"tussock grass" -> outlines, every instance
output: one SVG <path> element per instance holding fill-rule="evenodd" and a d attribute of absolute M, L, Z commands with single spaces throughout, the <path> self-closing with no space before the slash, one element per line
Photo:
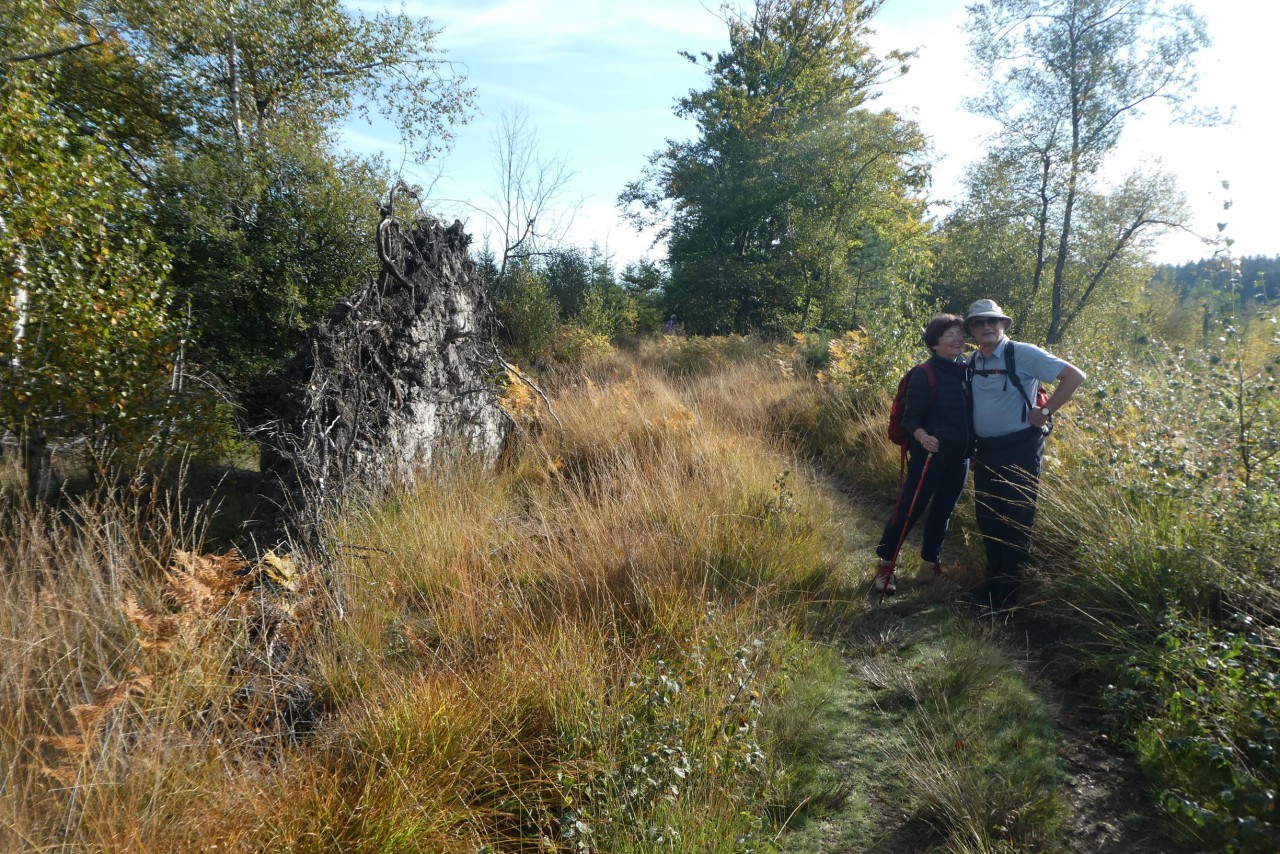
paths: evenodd
<path fill-rule="evenodd" d="M 1273 851 L 1280 843 L 1275 791 L 1280 703 L 1275 674 L 1280 671 L 1280 586 L 1277 582 L 1277 467 L 1266 449 L 1277 412 L 1262 364 L 1275 359 L 1277 342 L 1254 341 L 1249 350 L 1234 347 L 1230 334 L 1195 351 L 1157 345 L 1102 357 L 1091 373 L 1093 389 L 1052 441 L 1037 524 L 1036 617 L 1065 644 L 1063 653 L 1094 680 L 1100 704 L 1114 733 L 1133 750 L 1160 803 L 1188 838 L 1200 846 L 1239 851 Z"/>
<path fill-rule="evenodd" d="M 919 650 L 914 665 L 905 671 L 894 667 L 886 680 L 883 661 L 871 661 L 866 676 L 888 690 L 881 702 L 907 711 L 904 739 L 890 746 L 892 758 L 906 776 L 914 819 L 928 828 L 946 851 L 987 852 L 1020 850 L 1063 851 L 1062 828 L 1067 809 L 1059 794 L 1064 773 L 1058 762 L 1052 711 L 1030 686 L 1024 666 L 1009 649 L 988 633 L 971 627 L 966 633 L 959 624 L 943 635 L 942 645 Z"/>
<path fill-rule="evenodd" d="M 643 355 L 639 359 L 686 361 L 661 377 L 622 357 L 598 360 L 585 372 L 553 377 L 552 396 L 563 430 L 532 410 L 520 413 L 529 439 L 493 472 L 464 461 L 440 471 L 415 490 L 344 521 L 342 560 L 322 592 L 306 566 L 267 582 L 262 567 L 208 576 L 220 591 L 199 601 L 177 594 L 190 580 L 171 562 L 179 549 L 196 550 L 195 534 L 144 529 L 122 508 L 89 508 L 74 518 L 43 518 L 9 507 L 0 559 L 6 653 L 0 666 L 0 764 L 5 769 L 0 810 L 1 847 L 131 850 L 726 851 L 771 845 L 782 777 L 765 714 L 810 646 L 793 628 L 810 602 L 831 598 L 842 542 L 829 506 L 789 464 L 780 442 L 777 413 L 800 389 L 776 361 L 747 358 L 745 343 L 733 343 L 715 371 L 696 370 L 691 356 Z M 341 618 L 329 607 L 323 591 L 344 604 Z"/>

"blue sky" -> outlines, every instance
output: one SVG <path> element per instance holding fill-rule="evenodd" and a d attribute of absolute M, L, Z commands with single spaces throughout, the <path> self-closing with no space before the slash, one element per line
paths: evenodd
<path fill-rule="evenodd" d="M 625 184 L 639 176 L 647 158 L 669 138 L 689 138 L 693 123 L 675 118 L 671 109 L 677 97 L 704 84 L 705 72 L 676 54 L 679 50 L 717 52 L 728 43 L 716 4 L 689 0 L 474 0 L 464 4 L 408 0 L 403 7 L 410 15 L 426 15 L 441 32 L 437 44 L 476 87 L 476 115 L 458 131 L 452 152 L 428 167 L 404 163 L 408 179 L 431 187 L 433 206 L 447 216 L 462 218 L 481 241 L 488 224 L 481 212 L 497 189 L 494 137 L 504 113 L 523 111 L 543 157 L 564 157 L 576 174 L 563 200 L 576 209 L 567 237 L 580 246 L 595 242 L 608 249 L 619 266 L 648 252 L 649 236 L 635 234 L 619 217 L 614 202 Z M 1194 0 L 1192 4 L 1207 19 L 1215 47 L 1200 54 L 1200 102 L 1234 110 L 1234 123 L 1222 128 L 1178 128 L 1159 108 L 1131 126 L 1112 166 L 1114 176 L 1159 162 L 1178 177 L 1192 207 L 1196 230 L 1209 233 L 1225 218 L 1237 254 L 1280 254 L 1280 231 L 1274 224 L 1275 199 L 1280 198 L 1280 171 L 1275 164 L 1280 117 L 1274 94 L 1280 79 L 1275 60 L 1275 34 L 1280 31 L 1280 3 L 1275 0 Z M 964 165 L 981 155 L 987 124 L 962 110 L 962 98 L 980 93 L 982 85 L 968 65 L 962 25 L 968 0 L 888 0 L 875 19 L 873 45 L 882 52 L 896 47 L 920 50 L 909 75 L 886 85 L 878 103 L 914 118 L 931 137 L 937 157 L 930 197 L 938 200 L 934 214 L 946 212 L 942 200 L 955 197 Z M 385 127 L 351 123 L 344 144 L 359 152 L 381 151 L 396 165 L 405 160 L 403 148 Z M 1188 237 L 1168 238 L 1158 249 L 1160 260 L 1181 261 L 1202 257 L 1210 251 Z M 348 3 L 362 11 L 384 7 L 374 0 Z M 1221 203 L 1234 203 L 1225 216 Z"/>

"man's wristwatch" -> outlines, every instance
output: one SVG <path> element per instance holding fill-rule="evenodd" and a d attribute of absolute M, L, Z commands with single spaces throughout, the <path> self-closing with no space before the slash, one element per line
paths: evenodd
<path fill-rule="evenodd" d="M 1039 409 L 1040 413 L 1046 417 L 1051 417 L 1053 413 L 1051 409 L 1047 406 L 1041 406 Z"/>

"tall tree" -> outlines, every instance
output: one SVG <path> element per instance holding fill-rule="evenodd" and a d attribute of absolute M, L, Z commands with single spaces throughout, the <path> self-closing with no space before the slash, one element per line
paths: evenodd
<path fill-rule="evenodd" d="M 377 199 L 385 192 L 388 172 L 375 161 L 331 155 L 322 148 L 295 140 L 273 138 L 268 145 L 256 146 L 242 158 L 215 149 L 165 161 L 153 182 L 157 232 L 173 249 L 172 273 L 167 284 L 168 294 L 180 305 L 190 304 L 194 323 L 192 335 L 197 357 L 214 369 L 238 401 L 255 410 L 261 379 L 299 349 L 305 330 L 375 270 L 374 239 L 378 216 Z"/>
<path fill-rule="evenodd" d="M 987 94 L 971 103 L 971 109 L 1000 123 L 990 164 L 1002 167 L 971 172 L 970 199 L 992 190 L 991 178 L 1017 196 L 1018 215 L 1028 224 L 1033 261 L 1027 298 L 1036 301 L 1047 278 L 1049 307 L 1044 339 L 1053 344 L 1077 320 L 1120 261 L 1152 230 L 1180 225 L 1179 204 L 1166 176 L 1132 177 L 1108 199 L 1098 184 L 1100 169 L 1117 146 L 1126 123 L 1153 103 L 1164 102 L 1178 120 L 1203 120 L 1211 117 L 1188 106 L 1198 80 L 1193 55 L 1209 43 L 1203 20 L 1187 6 L 1168 6 L 1161 0 L 987 0 L 971 7 L 969 29 L 974 62 L 991 84 Z M 1081 229 L 1082 208 L 1087 204 L 1108 212 L 1106 228 Z M 1103 246 L 1084 245 L 1085 231 Z"/>
<path fill-rule="evenodd" d="M 0 79 L 0 274 L 4 286 L 0 317 L 0 427 L 20 437 L 31 500 L 50 495 L 48 442 L 83 438 L 97 471 L 105 471 L 119 451 L 134 457 L 191 434 L 184 428 L 206 420 L 181 387 L 181 324 L 172 317 L 162 293 L 169 253 L 155 238 L 142 193 L 103 139 L 85 134 L 45 98 L 47 80 L 31 69 L 12 69 Z"/>
<path fill-rule="evenodd" d="M 913 161 L 923 151 L 923 140 L 911 125 L 887 112 L 875 116 L 863 107 L 889 67 L 866 46 L 868 22 L 881 0 L 759 0 L 747 11 L 724 8 L 731 46 L 717 56 L 684 54 L 692 62 L 706 65 L 710 85 L 678 101 L 676 113 L 697 121 L 698 138 L 690 142 L 671 141 L 652 157 L 641 179 L 627 186 L 620 198 L 633 222 L 642 227 L 656 226 L 668 242 L 671 278 L 665 293 L 669 305 L 690 329 L 701 331 L 756 328 L 792 329 L 805 323 L 816 300 L 831 294 L 830 264 L 845 270 L 857 261 L 859 241 L 879 200 L 863 189 L 878 185 L 905 197 L 904 188 L 923 174 Z M 919 222 L 919 210 L 907 212 Z"/>
<path fill-rule="evenodd" d="M 997 148 L 967 171 L 967 195 L 946 220 L 935 276 L 935 295 L 946 305 L 961 306 L 978 297 L 997 295 L 1018 320 L 1020 336 L 1044 339 L 1053 328 L 1053 311 L 1058 310 L 1058 337 L 1090 318 L 1100 318 L 1133 298 L 1149 271 L 1149 260 L 1155 239 L 1186 218 L 1184 199 L 1173 178 L 1162 172 L 1130 174 L 1114 188 L 1081 187 L 1075 205 L 1071 253 L 1062 267 L 1060 301 L 1050 299 L 1054 254 L 1046 238 L 1061 228 L 1062 195 L 1051 186 L 1046 194 L 1043 173 L 1032 162 Z"/>
<path fill-rule="evenodd" d="M 142 187 L 157 216 L 155 234 L 173 249 L 174 263 L 165 295 L 191 304 L 195 356 L 214 368 L 241 397 L 264 372 L 290 355 L 305 328 L 365 275 L 372 261 L 372 231 L 386 170 L 379 164 L 334 154 L 338 121 L 351 113 L 379 112 L 394 124 L 422 161 L 450 142 L 452 124 L 466 119 L 473 93 L 437 50 L 437 33 L 427 21 L 396 12 L 362 15 L 347 11 L 339 0 L 57 0 L 14 0 L 0 16 L 0 60 L 44 74 L 46 99 L 82 132 L 104 142 Z"/>
<path fill-rule="evenodd" d="M 910 273 L 927 265 L 932 241 L 924 216 L 924 193 L 929 171 L 920 158 L 928 144 L 917 126 L 890 112 L 857 111 L 814 123 L 813 130 L 799 141 L 794 158 L 799 190 L 791 205 L 791 223 L 796 235 L 796 252 L 803 262 L 806 285 L 802 298 L 801 328 L 845 328 L 861 323 L 911 287 Z"/>

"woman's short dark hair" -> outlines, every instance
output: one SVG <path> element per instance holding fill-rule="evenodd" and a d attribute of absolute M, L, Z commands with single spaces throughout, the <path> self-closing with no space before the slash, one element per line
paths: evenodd
<path fill-rule="evenodd" d="M 963 318 L 955 314 L 941 313 L 936 315 L 925 328 L 922 336 L 925 344 L 931 349 L 937 346 L 942 335 L 946 333 L 951 327 L 963 328 Z"/>

